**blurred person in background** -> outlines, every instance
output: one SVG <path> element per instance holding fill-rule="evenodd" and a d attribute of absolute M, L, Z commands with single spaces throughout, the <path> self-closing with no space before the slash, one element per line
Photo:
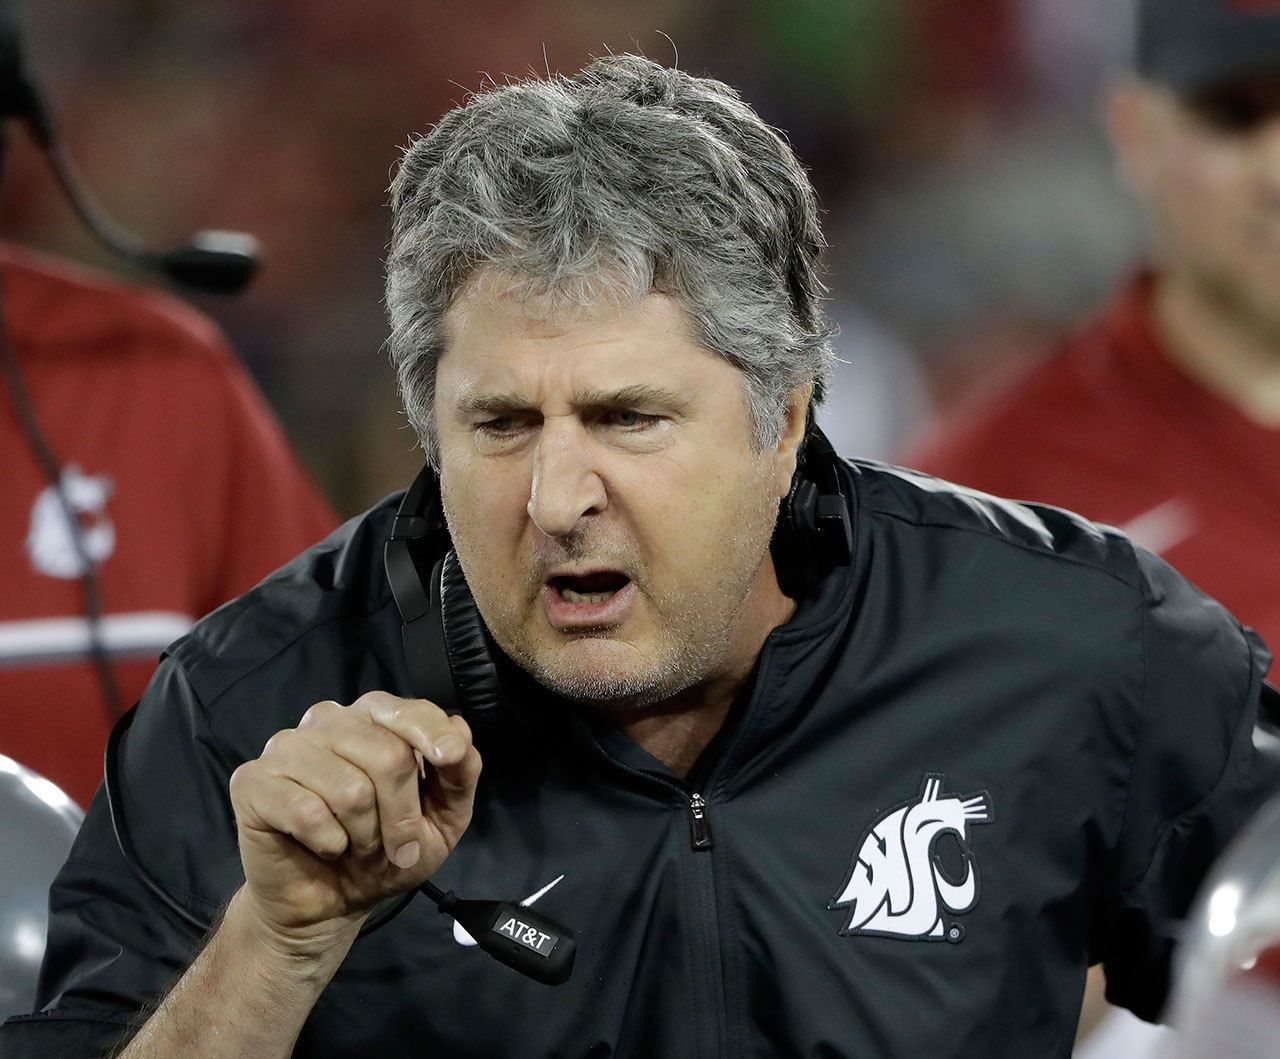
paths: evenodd
<path fill-rule="evenodd" d="M 102 777 L 102 755 L 109 724 L 141 695 L 162 649 L 205 613 L 238 594 L 333 528 L 336 517 L 300 466 L 266 403 L 213 321 L 172 296 L 111 280 L 57 258 L 0 243 L 0 644 L 0 751 L 51 780 L 85 806 Z M 4 114 L 44 128 L 43 107 L 25 71 L 18 5 L 6 0 L 0 4 L 0 91 Z"/>
<path fill-rule="evenodd" d="M 1110 304 L 1072 333 L 1054 355 L 987 402 L 963 410 L 905 453 L 903 463 L 986 491 L 1057 504 L 1124 528 L 1137 542 L 1160 554 L 1272 642 L 1280 638 L 1280 562 L 1274 553 L 1275 526 L 1280 517 L 1280 4 L 1241 0 L 1145 0 L 1140 4 L 1136 75 L 1112 87 L 1107 106 L 1109 125 L 1124 173 L 1150 213 L 1155 233 L 1154 264 L 1126 282 Z"/>
<path fill-rule="evenodd" d="M 212 321 L 171 296 L 99 277 L 71 264 L 11 246 L 0 246 L 0 303 L 7 340 L 40 428 L 60 467 L 63 491 L 81 526 L 85 557 L 76 545 L 64 507 L 23 427 L 27 413 L 8 378 L 0 414 L 0 734 L 0 751 L 50 779 L 84 807 L 101 780 L 104 741 L 113 716 L 141 696 L 162 649 L 202 615 L 242 592 L 337 525 L 334 513 L 300 466 L 271 411 Z M 96 570 L 101 615 L 89 621 L 82 582 L 86 557 Z M 115 682 L 114 702 L 108 702 L 91 654 L 98 638 Z"/>
<path fill-rule="evenodd" d="M 964 409 L 905 454 L 903 463 L 997 494 L 1054 503 L 1122 527 L 1134 540 L 1161 555 L 1273 643 L 1280 638 L 1280 562 L 1275 553 L 1275 527 L 1280 518 L 1280 3 L 1251 0 L 1142 0 L 1137 7 L 1136 72 L 1111 86 L 1107 99 L 1108 124 L 1124 175 L 1148 211 L 1155 234 L 1152 264 L 1127 280 L 1108 305 L 1074 331 L 1049 358 L 992 398 Z M 1085 1051 L 1090 1055 L 1138 1055 L 1138 1031 L 1117 1017 Z M 1095 973 L 1081 1027 L 1085 1033 L 1103 1014 L 1100 977 Z"/>

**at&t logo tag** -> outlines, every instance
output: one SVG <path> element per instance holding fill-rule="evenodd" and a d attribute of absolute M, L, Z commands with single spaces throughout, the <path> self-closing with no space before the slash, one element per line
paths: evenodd
<path fill-rule="evenodd" d="M 491 930 L 513 940 L 545 957 L 551 954 L 559 940 L 555 935 L 551 935 L 525 923 L 516 917 L 508 915 L 504 917 L 500 916 L 497 924 Z"/>

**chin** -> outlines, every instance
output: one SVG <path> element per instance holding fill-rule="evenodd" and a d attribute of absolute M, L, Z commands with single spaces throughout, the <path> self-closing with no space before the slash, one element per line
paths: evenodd
<path fill-rule="evenodd" d="M 661 652 L 645 652 L 630 644 L 601 637 L 582 637 L 569 642 L 540 650 L 520 663 L 540 683 L 559 696 L 584 704 L 631 707 L 647 706 L 671 696 L 691 682 L 681 680 L 680 667 L 664 657 Z"/>

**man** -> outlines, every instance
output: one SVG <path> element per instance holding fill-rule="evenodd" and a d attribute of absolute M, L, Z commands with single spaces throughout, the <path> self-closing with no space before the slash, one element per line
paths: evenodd
<path fill-rule="evenodd" d="M 0 305 L 12 357 L 0 383 L 0 509 L 0 750 L 58 784 L 78 803 L 86 806 L 102 778 L 102 755 L 113 707 L 134 703 L 144 690 L 161 650 L 206 612 L 246 590 L 281 563 L 330 531 L 338 520 L 302 468 L 260 393 L 212 321 L 168 295 L 115 282 L 45 255 L 9 245 L 0 247 Z M 108 703 L 93 663 L 83 578 L 86 558 L 95 565 L 102 614 L 96 624 L 120 703 Z M 81 554 L 48 467 L 31 435 L 33 418 L 52 453 L 69 506 L 80 521 L 85 553 Z"/>
<path fill-rule="evenodd" d="M 1158 552 L 1272 642 L 1280 635 L 1280 563 L 1274 545 L 1280 510 L 1280 4 L 1255 0 L 1146 0 L 1139 6 L 1136 75 L 1113 88 L 1108 101 L 1109 125 L 1124 173 L 1150 213 L 1156 237 L 1155 266 L 1126 283 L 1109 306 L 1069 337 L 1055 355 L 984 407 L 971 410 L 905 455 L 905 463 L 987 491 L 1058 504 L 1123 528 L 1138 542 Z"/>
<path fill-rule="evenodd" d="M 986 499 L 904 471 L 837 460 L 804 431 L 830 362 L 815 270 L 821 241 L 813 192 L 791 151 L 728 87 L 627 55 L 599 60 L 574 77 L 515 83 L 476 95 L 410 148 L 395 182 L 387 296 L 404 403 L 434 467 L 454 553 L 405 577 L 404 555 L 436 525 L 430 477 L 376 508 L 204 623 L 170 650 L 121 749 L 117 801 L 153 891 L 123 859 L 100 798 L 54 891 L 40 1010 L 0 1032 L 6 1055 L 82 1054 L 132 1036 L 124 1056 L 522 1055 L 1066 1055 L 1088 962 L 1106 960 L 1119 998 L 1152 1017 L 1166 996 L 1171 929 L 1213 856 L 1274 786 L 1250 740 L 1268 652 L 1220 608 L 1120 535 L 1059 512 Z M 426 881 L 473 898 L 511 896 L 577 931 L 577 965 L 569 982 L 551 989 L 502 966 L 420 899 L 358 941 L 371 908 Z M 447 651 L 466 717 L 424 699 L 433 647 Z M 196 926 L 220 918 L 205 944 L 159 902 L 162 891 Z M 433 612 L 406 590 L 420 579 L 445 601 Z M 543 939 L 532 929 L 521 953 L 541 960 Z M 422 636 L 434 613 L 446 633 Z"/>

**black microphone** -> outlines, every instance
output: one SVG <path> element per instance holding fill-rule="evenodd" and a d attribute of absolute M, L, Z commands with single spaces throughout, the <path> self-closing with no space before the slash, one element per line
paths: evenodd
<path fill-rule="evenodd" d="M 459 899 L 451 890 L 440 896 L 437 902 L 440 912 L 450 916 L 468 932 L 480 948 L 507 966 L 540 983 L 557 986 L 567 982 L 571 976 L 576 950 L 576 939 L 570 929 L 522 905 L 504 901 Z M 430 892 L 434 887 L 423 886 L 423 891 L 434 897 Z"/>
<path fill-rule="evenodd" d="M 257 240 L 245 233 L 225 231 L 201 231 L 187 244 L 165 251 L 150 250 L 108 217 L 94 201 L 56 138 L 42 141 L 37 137 L 60 186 L 83 223 L 103 244 L 120 256 L 186 287 L 208 293 L 233 294 L 245 288 L 257 269 L 259 249 Z"/>
<path fill-rule="evenodd" d="M 189 243 L 164 251 L 151 250 L 111 220 L 92 198 L 62 147 L 54 120 L 26 67 L 19 6 L 16 0 L 0 0 L 0 117 L 20 118 L 47 160 L 59 184 L 79 218 L 99 241 L 114 253 L 152 272 L 191 289 L 218 294 L 233 294 L 245 288 L 255 273 L 259 256 L 258 242 L 245 232 L 201 231 Z"/>
<path fill-rule="evenodd" d="M 215 294 L 234 294 L 245 288 L 256 273 L 259 256 L 259 242 L 247 233 L 219 230 L 205 230 L 197 233 L 190 243 L 162 254 L 160 260 L 161 269 L 174 281 L 191 288 Z"/>

